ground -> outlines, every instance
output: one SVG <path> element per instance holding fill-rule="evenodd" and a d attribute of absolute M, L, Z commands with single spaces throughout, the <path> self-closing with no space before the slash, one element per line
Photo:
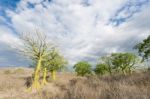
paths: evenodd
<path fill-rule="evenodd" d="M 27 91 L 27 87 L 26 83 L 28 78 L 30 78 L 33 72 L 33 69 L 27 68 L 1 68 L 0 71 L 0 99 L 43 99 L 42 97 L 40 98 L 40 94 L 37 93 L 40 93 L 35 91 L 29 92 Z M 65 84 L 69 82 L 69 80 L 75 77 L 73 74 L 69 73 L 57 73 L 57 77 L 56 81 L 49 81 L 49 83 L 45 86 L 44 86 L 42 90 L 39 91 L 45 92 L 45 91 L 54 95 L 58 93 L 59 93 L 60 89 L 59 91 L 58 83 Z"/>
<path fill-rule="evenodd" d="M 38 92 L 34 90 L 31 92 L 27 91 L 27 83 L 31 82 L 30 81 L 29 77 L 30 78 L 33 72 L 33 69 L 29 68 L 1 68 L 0 71 L 0 99 L 150 99 L 150 72 L 148 71 L 141 72 L 137 73 L 133 73 L 132 75 L 125 75 L 127 76 L 121 75 L 115 75 L 111 76 L 107 75 L 103 76 L 94 76 L 78 77 L 73 73 L 66 72 L 64 73 L 57 73 L 57 77 L 56 81 L 51 81 L 53 80 L 48 79 L 49 83 L 46 85 L 39 91 Z"/>

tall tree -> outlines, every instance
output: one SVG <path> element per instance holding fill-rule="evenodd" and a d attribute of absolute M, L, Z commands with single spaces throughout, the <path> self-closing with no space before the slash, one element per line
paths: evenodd
<path fill-rule="evenodd" d="M 150 57 L 150 35 L 140 43 L 135 46 L 134 48 L 138 50 L 139 54 L 139 55 L 143 57 L 143 60 L 141 61 L 148 60 Z"/>
<path fill-rule="evenodd" d="M 46 59 L 47 56 L 49 56 L 51 51 L 52 45 L 49 41 L 48 43 L 47 37 L 44 33 L 40 32 L 37 29 L 35 32 L 31 33 L 23 33 L 20 38 L 21 38 L 22 43 L 23 43 L 21 47 L 19 48 L 18 48 L 21 53 L 26 56 L 34 62 L 37 62 L 34 64 L 36 64 L 34 72 L 33 80 L 32 87 L 31 85 L 30 89 L 39 89 L 40 87 L 39 79 L 40 77 L 41 65 L 42 61 Z"/>

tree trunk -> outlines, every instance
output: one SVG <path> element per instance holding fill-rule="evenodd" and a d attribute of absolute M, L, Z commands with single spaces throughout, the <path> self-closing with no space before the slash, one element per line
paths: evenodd
<path fill-rule="evenodd" d="M 129 68 L 129 73 L 132 74 L 132 70 L 133 69 Z"/>
<path fill-rule="evenodd" d="M 41 62 L 42 61 L 41 57 L 40 57 L 36 66 L 35 72 L 34 73 L 34 77 L 32 85 L 29 89 L 29 91 L 33 89 L 39 90 L 40 89 L 40 85 L 39 80 L 40 76 Z"/>
<path fill-rule="evenodd" d="M 124 75 L 126 75 L 126 70 L 122 70 Z"/>
<path fill-rule="evenodd" d="M 55 80 L 56 80 L 56 71 L 54 70 L 51 71 L 52 79 Z"/>
<path fill-rule="evenodd" d="M 108 69 L 110 75 L 112 75 L 112 71 L 110 65 Z"/>
<path fill-rule="evenodd" d="M 43 77 L 42 85 L 48 84 L 47 83 L 46 77 L 47 75 L 47 68 L 44 68 Z"/>

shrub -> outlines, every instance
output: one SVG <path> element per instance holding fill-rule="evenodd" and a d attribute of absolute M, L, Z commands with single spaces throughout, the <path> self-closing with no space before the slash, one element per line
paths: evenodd
<path fill-rule="evenodd" d="M 88 62 L 84 61 L 80 61 L 82 62 L 77 62 L 79 63 L 75 64 L 73 68 L 75 68 L 75 72 L 76 72 L 78 76 L 84 76 L 88 74 L 91 74 L 92 72 L 91 66 Z"/>
<path fill-rule="evenodd" d="M 15 69 L 13 73 L 24 73 L 25 72 L 24 69 L 20 68 L 16 68 L 18 69 Z"/>
<path fill-rule="evenodd" d="M 111 76 L 98 76 L 96 77 L 92 76 L 88 78 L 75 78 L 69 81 L 71 82 L 65 86 L 68 89 L 62 89 L 61 94 L 64 92 L 65 92 L 63 96 L 62 96 L 59 94 L 57 99 L 150 99 L 150 93 L 149 95 L 150 89 L 150 76 L 149 78 L 150 72 L 147 72 L 143 73 L 134 73 L 131 75 L 121 75 L 119 74 Z"/>
<path fill-rule="evenodd" d="M 5 69 L 4 74 L 12 74 L 12 71 L 10 70 L 6 70 Z"/>
<path fill-rule="evenodd" d="M 105 64 L 97 64 L 95 70 L 94 70 L 96 74 L 101 74 L 102 75 L 106 73 L 108 73 L 108 66 Z"/>

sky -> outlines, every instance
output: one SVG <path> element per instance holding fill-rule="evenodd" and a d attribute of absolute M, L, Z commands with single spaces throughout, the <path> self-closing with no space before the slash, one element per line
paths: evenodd
<path fill-rule="evenodd" d="M 17 52 L 18 51 L 14 48 L 19 42 L 20 44 L 19 37 L 19 33 L 30 32 L 34 32 L 37 28 L 42 32 L 47 34 L 48 39 L 56 44 L 60 51 L 69 62 L 70 67 L 77 62 L 82 60 L 83 61 L 88 61 L 94 64 L 98 60 L 100 56 L 107 54 L 118 52 L 134 52 L 133 46 L 147 37 L 150 33 L 150 0 L 0 0 L 0 66 L 27 66 L 30 64 L 29 60 Z"/>

